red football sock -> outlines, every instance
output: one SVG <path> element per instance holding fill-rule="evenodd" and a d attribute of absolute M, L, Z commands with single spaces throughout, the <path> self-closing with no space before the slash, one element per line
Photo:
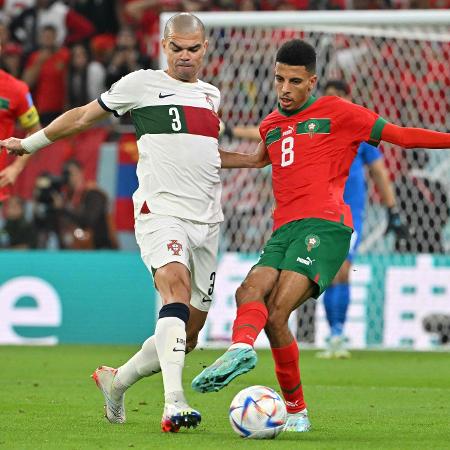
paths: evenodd
<path fill-rule="evenodd" d="M 279 348 L 272 348 L 272 353 L 275 364 L 276 375 L 281 389 L 286 402 L 286 406 L 288 413 L 296 413 L 306 408 L 300 376 L 299 357 L 299 349 L 296 341 L 295 340 L 287 346 Z"/>
<path fill-rule="evenodd" d="M 265 304 L 253 300 L 252 302 L 246 303 L 238 307 L 236 319 L 233 324 L 232 343 L 246 343 L 253 346 L 257 337 L 266 324 L 268 316 L 268 312 Z"/>

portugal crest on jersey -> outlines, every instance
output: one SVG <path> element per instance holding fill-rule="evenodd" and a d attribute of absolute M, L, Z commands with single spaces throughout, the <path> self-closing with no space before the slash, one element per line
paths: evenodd
<path fill-rule="evenodd" d="M 208 93 L 205 93 L 206 101 L 210 106 L 212 111 L 215 112 L 213 100 L 211 98 Z"/>
<path fill-rule="evenodd" d="M 183 247 L 181 243 L 180 243 L 175 239 L 176 240 L 171 240 L 167 245 L 167 249 L 172 252 L 174 256 L 180 256 L 180 252 L 182 251 Z"/>

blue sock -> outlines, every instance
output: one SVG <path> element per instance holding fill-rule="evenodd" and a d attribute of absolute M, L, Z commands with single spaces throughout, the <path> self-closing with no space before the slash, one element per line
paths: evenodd
<path fill-rule="evenodd" d="M 349 284 L 338 284 L 329 286 L 325 292 L 324 297 L 324 303 L 327 319 L 331 329 L 331 336 L 340 336 L 343 334 L 343 330 L 346 318 L 347 311 L 350 299 L 350 293 Z"/>

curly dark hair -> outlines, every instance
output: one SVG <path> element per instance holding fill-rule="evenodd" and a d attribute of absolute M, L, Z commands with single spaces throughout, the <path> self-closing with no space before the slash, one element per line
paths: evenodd
<path fill-rule="evenodd" d="M 276 62 L 293 66 L 305 66 L 306 70 L 311 73 L 315 73 L 316 69 L 316 53 L 314 48 L 307 42 L 299 39 L 294 39 L 284 43 L 277 52 L 276 57 Z"/>

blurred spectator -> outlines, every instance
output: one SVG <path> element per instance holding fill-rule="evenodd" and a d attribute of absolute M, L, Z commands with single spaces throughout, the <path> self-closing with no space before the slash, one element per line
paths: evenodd
<path fill-rule="evenodd" d="M 22 47 L 18 44 L 13 43 L 15 42 L 10 42 L 2 47 L 2 61 L 1 68 L 7 72 L 15 78 L 19 78 L 22 73 Z"/>
<path fill-rule="evenodd" d="M 127 23 L 131 19 L 136 22 L 141 22 L 146 14 L 152 11 L 154 11 L 156 14 L 162 10 L 169 11 L 176 11 L 181 10 L 182 0 L 122 0 L 123 6 L 124 19 Z"/>
<path fill-rule="evenodd" d="M 115 34 L 119 31 L 118 13 L 117 15 L 118 3 L 116 0 L 71 0 L 70 4 L 74 9 L 76 11 L 88 19 L 94 26 L 97 33 L 108 33 Z"/>
<path fill-rule="evenodd" d="M 10 42 L 2 46 L 2 62 L 1 67 L 8 73 L 16 78 L 20 78 L 22 71 L 22 56 L 23 52 L 21 46 L 12 42 Z"/>
<path fill-rule="evenodd" d="M 91 39 L 90 44 L 90 48 L 92 55 L 93 59 L 101 64 L 106 67 L 109 63 L 111 59 L 114 52 L 116 37 L 110 34 L 100 34 Z"/>
<path fill-rule="evenodd" d="M 25 9 L 30 8 L 34 6 L 37 0 L 5 0 L 3 6 L 2 12 L 8 17 L 12 19 L 20 15 Z M 1 5 L 1 0 L 0 3 Z"/>
<path fill-rule="evenodd" d="M 258 8 L 256 0 L 237 0 L 237 5 L 233 5 L 232 11 L 235 7 L 238 11 L 256 11 Z M 221 2 L 221 4 L 223 3 L 225 2 Z"/>
<path fill-rule="evenodd" d="M 56 29 L 49 25 L 42 28 L 39 41 L 40 45 L 39 50 L 31 54 L 26 63 L 26 67 L 23 76 L 23 80 L 29 85 L 33 92 L 34 99 L 41 118 L 41 122 L 44 126 L 48 124 L 63 112 L 65 104 L 66 84 L 66 78 L 70 55 L 68 49 L 59 47 L 56 40 Z"/>
<path fill-rule="evenodd" d="M 429 159 L 425 150 L 407 150 L 402 152 L 408 165 L 409 172 L 401 177 L 396 183 L 396 195 L 400 206 L 411 230 L 411 237 L 405 241 L 396 240 L 395 249 L 400 252 L 423 253 L 445 253 L 442 239 L 442 231 L 449 218 L 450 213 L 448 200 L 445 189 L 439 181 L 432 180 L 429 174 L 424 171 Z"/>
<path fill-rule="evenodd" d="M 309 0 L 279 0 L 279 2 L 276 9 L 279 10 L 295 11 L 296 10 L 304 10 L 308 9 L 309 5 Z"/>
<path fill-rule="evenodd" d="M 182 0 L 182 9 L 183 11 L 192 13 L 204 11 L 208 11 L 210 6 L 210 2 L 207 0 Z"/>
<path fill-rule="evenodd" d="M 110 63 L 107 69 L 107 73 L 106 84 L 108 87 L 118 80 L 122 77 L 133 71 L 151 68 L 152 64 L 150 59 L 139 52 L 138 45 L 134 32 L 129 28 L 123 28 L 117 36 L 116 47 Z"/>
<path fill-rule="evenodd" d="M 5 20 L 1 20 L 0 18 L 0 44 L 4 46 L 5 45 L 10 41 L 10 34 L 9 29 L 7 25 Z"/>
<path fill-rule="evenodd" d="M 215 0 L 213 10 L 231 11 L 242 10 L 257 10 L 256 4 L 256 0 Z M 242 8 L 241 5 L 251 5 L 251 9 Z"/>
<path fill-rule="evenodd" d="M 96 61 L 90 61 L 89 54 L 86 48 L 82 44 L 78 44 L 71 48 L 71 58 L 68 75 L 68 107 L 69 109 L 86 104 L 95 99 L 105 90 L 105 79 L 106 71 L 102 64 Z"/>
<path fill-rule="evenodd" d="M 391 8 L 392 4 L 391 5 L 391 0 L 353 0 L 352 4 L 350 9 L 362 10 L 383 9 L 387 9 Z"/>
<path fill-rule="evenodd" d="M 144 54 L 155 60 L 158 58 L 160 47 L 159 15 L 163 12 L 178 11 L 183 10 L 182 0 L 121 0 L 122 7 L 120 11 L 120 19 L 121 23 L 132 28 L 139 43 L 140 51 Z"/>
<path fill-rule="evenodd" d="M 44 27 L 51 26 L 55 29 L 56 35 L 56 43 L 60 46 L 64 44 L 69 45 L 83 40 L 94 34 L 95 30 L 91 22 L 80 14 L 60 1 L 50 0 L 36 0 L 35 6 L 24 10 L 18 17 L 11 22 L 10 28 L 14 39 L 22 44 L 26 53 L 33 51 L 37 48 L 40 30 Z"/>
<path fill-rule="evenodd" d="M 62 248 L 71 249 L 117 249 L 117 241 L 108 209 L 108 199 L 105 193 L 92 184 L 87 184 L 85 181 L 83 168 L 77 160 L 69 160 L 64 166 L 64 178 L 66 183 L 62 190 L 62 195 L 58 194 L 54 197 L 59 216 L 59 235 Z"/>
<path fill-rule="evenodd" d="M 34 226 L 25 219 L 25 203 L 23 199 L 17 196 L 11 196 L 3 207 L 3 212 L 5 221 L 3 229 L 0 232 L 0 248 L 21 249 L 28 249 L 36 247 L 36 232 Z"/>

